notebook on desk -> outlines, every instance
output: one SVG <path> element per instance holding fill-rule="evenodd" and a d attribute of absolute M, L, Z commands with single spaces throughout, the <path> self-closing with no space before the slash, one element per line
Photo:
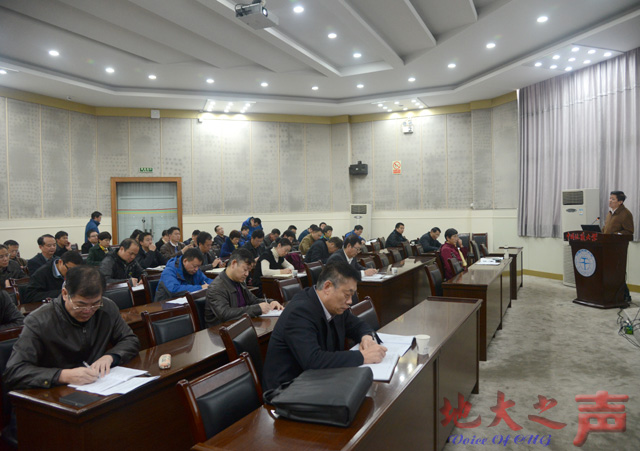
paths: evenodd
<path fill-rule="evenodd" d="M 596 232 L 600 232 L 602 231 L 600 225 L 596 224 L 582 224 L 581 227 L 583 231 Z"/>

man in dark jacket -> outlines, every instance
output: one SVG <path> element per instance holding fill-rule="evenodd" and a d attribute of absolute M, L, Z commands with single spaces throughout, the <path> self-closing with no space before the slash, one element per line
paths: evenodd
<path fill-rule="evenodd" d="M 56 250 L 56 242 L 54 236 L 49 234 L 45 234 L 38 238 L 37 243 L 39 247 L 41 252 L 32 258 L 28 260 L 27 267 L 30 274 L 34 274 L 40 266 L 44 265 L 48 261 L 52 258 Z"/>
<path fill-rule="evenodd" d="M 287 306 L 277 322 L 270 339 L 263 372 L 263 386 L 265 390 L 273 389 L 285 382 L 292 380 L 308 369 L 354 367 L 369 363 L 379 363 L 385 357 L 386 349 L 375 342 L 372 335 L 373 329 L 365 322 L 350 313 L 351 299 L 357 288 L 358 273 L 354 268 L 343 262 L 326 265 L 318 278 L 316 286 L 297 293 Z M 358 351 L 344 350 L 345 336 L 361 344 Z"/>
<path fill-rule="evenodd" d="M 67 273 L 70 268 L 83 264 L 82 256 L 76 251 L 69 251 L 63 254 L 61 258 L 56 258 L 48 262 L 31 275 L 29 282 L 25 290 L 23 302 L 25 303 L 40 302 L 45 299 L 50 298 L 55 298 L 59 296 Z"/>
<path fill-rule="evenodd" d="M 264 232 L 261 230 L 256 230 L 252 235 L 251 239 L 241 248 L 247 249 L 251 253 L 253 257 L 256 263 L 260 257 L 266 250 L 266 248 L 263 243 L 264 237 Z"/>
<path fill-rule="evenodd" d="M 17 262 L 10 259 L 9 251 L 8 247 L 4 245 L 0 245 L 0 289 L 7 287 L 9 283 L 9 279 L 19 279 L 27 276 L 22 270 L 20 266 Z"/>
<path fill-rule="evenodd" d="M 420 239 L 420 243 L 424 251 L 427 252 L 438 251 L 436 250 L 440 249 L 441 243 L 437 240 L 441 233 L 441 230 L 437 227 L 433 227 L 430 231 L 424 234 Z"/>
<path fill-rule="evenodd" d="M 23 331 L 15 344 L 4 375 L 5 388 L 11 390 L 33 388 L 49 388 L 56 385 L 69 384 L 84 385 L 95 381 L 109 372 L 111 367 L 126 363 L 138 353 L 140 344 L 138 339 L 121 317 L 117 305 L 109 299 L 102 297 L 105 287 L 104 279 L 96 268 L 83 265 L 69 270 L 65 287 L 58 298 L 34 311 L 26 318 Z M 89 368 L 85 367 L 84 362 L 90 364 Z"/>
<path fill-rule="evenodd" d="M 203 231 L 198 236 L 196 240 L 197 247 L 203 255 L 202 265 L 200 266 L 201 271 L 207 271 L 215 268 L 224 267 L 224 263 L 214 254 L 212 250 L 213 242 L 213 238 L 211 234 Z"/>
<path fill-rule="evenodd" d="M 385 246 L 388 247 L 397 247 L 402 246 L 402 242 L 407 241 L 407 239 L 402 235 L 405 227 L 404 224 L 400 222 L 396 224 L 395 229 L 387 238 Z"/>
<path fill-rule="evenodd" d="M 140 248 L 135 260 L 143 269 L 154 268 L 166 264 L 166 260 L 162 254 L 157 249 L 153 241 L 151 233 L 147 232 L 143 232 L 138 236 L 139 240 Z"/>
<path fill-rule="evenodd" d="M 56 246 L 56 250 L 53 256 L 60 257 L 66 252 L 72 250 L 71 245 L 68 238 L 68 233 L 64 231 L 58 231 L 55 236 Z"/>
<path fill-rule="evenodd" d="M 127 238 L 121 242 L 119 248 L 115 251 L 109 253 L 102 261 L 100 265 L 100 272 L 105 276 L 107 283 L 119 282 L 130 279 L 134 287 L 141 282 L 141 277 L 145 272 L 141 266 L 134 260 L 139 251 L 139 244 L 131 238 Z"/>
<path fill-rule="evenodd" d="M 24 322 L 24 315 L 19 311 L 8 293 L 4 290 L 0 290 L 0 330 L 22 326 Z"/>
<path fill-rule="evenodd" d="M 98 237 L 99 233 L 94 230 L 93 230 L 89 232 L 88 241 L 82 244 L 81 249 L 81 253 L 84 254 L 88 254 L 90 250 L 93 246 L 97 245 L 99 241 Z"/>
<path fill-rule="evenodd" d="M 331 255 L 338 250 L 342 249 L 343 241 L 337 237 L 333 237 L 327 240 L 321 239 L 313 244 L 305 256 L 305 262 L 310 263 L 317 261 L 321 261 L 325 265 Z"/>

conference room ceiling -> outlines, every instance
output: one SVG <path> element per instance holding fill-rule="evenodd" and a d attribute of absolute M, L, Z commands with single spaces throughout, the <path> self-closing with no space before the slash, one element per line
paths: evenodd
<path fill-rule="evenodd" d="M 382 112 L 380 102 L 390 111 L 413 110 L 416 104 L 427 108 L 493 98 L 562 73 L 572 47 L 597 51 L 590 64 L 602 61 L 605 50 L 615 51 L 611 57 L 640 46 L 640 1 L 621 0 L 266 0 L 270 19 L 277 16 L 278 26 L 256 31 L 235 17 L 234 7 L 238 0 L 0 0 L 0 70 L 0 85 L 95 106 L 203 110 L 207 99 L 215 100 L 214 112 L 238 113 L 247 102 L 252 102 L 249 112 L 331 116 Z M 558 69 L 549 69 L 548 59 L 560 51 Z M 572 70 L 586 66 L 581 57 Z M 305 11 L 294 13 L 295 6 L 302 6 Z M 549 17 L 545 23 L 537 20 L 542 16 Z"/>

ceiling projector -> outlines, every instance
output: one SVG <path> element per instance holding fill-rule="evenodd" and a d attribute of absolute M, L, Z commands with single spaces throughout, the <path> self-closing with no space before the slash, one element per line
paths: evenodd
<path fill-rule="evenodd" d="M 257 30 L 272 27 L 278 25 L 278 18 L 272 14 L 270 15 L 266 7 L 264 6 L 265 2 L 260 0 L 257 0 L 249 4 L 236 4 L 235 9 L 236 17 L 251 27 Z"/>

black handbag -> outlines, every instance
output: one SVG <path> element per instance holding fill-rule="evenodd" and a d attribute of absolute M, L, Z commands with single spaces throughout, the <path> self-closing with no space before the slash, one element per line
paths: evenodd
<path fill-rule="evenodd" d="M 350 425 L 362 404 L 373 381 L 373 373 L 369 367 L 348 367 L 327 369 L 307 370 L 295 379 L 282 385 L 277 388 L 264 393 L 264 402 L 273 406 L 277 415 L 293 420 L 346 427 Z"/>

